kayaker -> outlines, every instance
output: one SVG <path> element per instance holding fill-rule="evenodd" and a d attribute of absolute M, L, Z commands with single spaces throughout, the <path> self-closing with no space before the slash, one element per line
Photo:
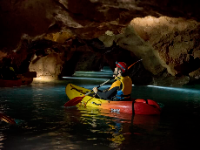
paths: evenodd
<path fill-rule="evenodd" d="M 127 66 L 125 62 L 116 62 L 116 67 L 114 71 L 113 77 L 115 77 L 115 81 L 114 82 L 108 90 L 101 92 L 103 91 L 98 90 L 98 88 L 96 87 L 93 88 L 94 93 L 96 93 L 100 98 L 105 99 L 109 99 L 115 101 L 127 101 L 131 99 L 132 84 L 132 80 L 131 79 L 127 74 Z"/>
<path fill-rule="evenodd" d="M 1 78 L 7 80 L 16 80 L 17 78 L 17 76 L 13 67 L 12 61 L 10 59 L 6 58 L 4 58 L 3 61 L 4 64 L 1 70 Z"/>

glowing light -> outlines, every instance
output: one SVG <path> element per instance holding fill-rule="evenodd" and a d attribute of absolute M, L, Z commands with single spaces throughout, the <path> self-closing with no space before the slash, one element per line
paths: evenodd
<path fill-rule="evenodd" d="M 94 74 L 96 75 L 88 74 L 74 74 L 73 76 L 79 77 L 77 76 L 85 77 L 83 76 L 92 77 L 108 77 L 109 78 L 110 77 L 111 79 L 112 75 L 100 74 Z"/>
<path fill-rule="evenodd" d="M 181 92 L 194 93 L 200 93 L 200 90 L 192 89 L 183 88 L 173 87 L 167 87 L 161 86 L 147 85 L 147 87 L 157 88 L 162 89 L 171 90 Z"/>
<path fill-rule="evenodd" d="M 56 80 L 57 79 L 51 76 L 41 76 L 39 77 L 33 78 L 33 82 L 51 82 Z"/>
<path fill-rule="evenodd" d="M 96 78 L 82 77 L 72 77 L 68 76 L 70 77 L 66 76 L 61 77 L 64 79 L 73 79 L 78 80 L 76 79 L 83 80 L 90 80 L 103 81 L 110 79 L 108 78 Z"/>

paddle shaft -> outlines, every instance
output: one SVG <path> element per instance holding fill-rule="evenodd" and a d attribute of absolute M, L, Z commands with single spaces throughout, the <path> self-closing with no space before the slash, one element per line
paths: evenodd
<path fill-rule="evenodd" d="M 135 62 L 131 65 L 127 68 L 129 69 L 134 65 L 139 62 L 143 60 L 141 59 L 139 59 L 139 60 Z"/>
<path fill-rule="evenodd" d="M 98 88 L 102 86 L 111 80 L 113 79 L 109 79 L 107 80 L 101 84 L 96 88 Z M 94 91 L 92 90 L 86 94 L 84 95 L 88 95 Z"/>
<path fill-rule="evenodd" d="M 102 86 L 111 80 L 113 79 L 109 79 L 107 80 L 103 83 L 98 86 L 97 88 L 101 87 Z"/>

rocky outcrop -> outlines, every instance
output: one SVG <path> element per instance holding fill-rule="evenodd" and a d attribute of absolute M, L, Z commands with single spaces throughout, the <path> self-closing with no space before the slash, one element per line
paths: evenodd
<path fill-rule="evenodd" d="M 43 57 L 39 57 L 35 56 L 31 62 L 29 66 L 29 70 L 32 72 L 36 72 L 37 73 L 37 77 L 45 77 L 55 79 L 57 79 L 58 75 L 60 75 L 60 74 L 62 70 L 63 63 L 64 63 L 62 59 L 62 55 L 52 53 L 48 55 Z"/>
<path fill-rule="evenodd" d="M 199 36 L 200 24 L 193 20 L 188 20 L 181 18 L 177 18 L 161 17 L 157 18 L 151 17 L 146 17 L 144 18 L 136 18 L 131 21 L 131 24 L 138 35 L 147 43 L 151 45 L 158 59 L 160 64 L 167 69 L 170 74 L 174 76 L 177 75 L 187 75 L 191 72 L 199 68 L 200 56 L 199 44 L 200 34 Z"/>
<path fill-rule="evenodd" d="M 131 53 L 135 55 L 135 60 L 132 60 L 132 64 L 137 59 L 142 59 L 142 64 L 144 65 L 145 69 L 154 74 L 155 76 L 164 70 L 164 68 L 160 63 L 158 58 L 154 52 L 154 50 L 151 46 L 151 45 L 146 44 L 143 39 L 140 38 L 135 32 L 133 27 L 132 26 L 128 26 L 124 31 L 122 34 L 114 35 L 109 35 L 101 36 L 99 39 L 106 43 L 104 44 L 107 45 L 106 41 L 107 42 L 108 41 L 111 43 L 115 42 L 114 43 L 123 49 L 130 51 Z M 127 54 L 126 57 L 123 59 L 127 61 L 126 62 L 131 59 Z M 119 55 L 119 57 L 121 56 L 123 55 Z M 130 59 L 127 59 L 128 58 Z"/>

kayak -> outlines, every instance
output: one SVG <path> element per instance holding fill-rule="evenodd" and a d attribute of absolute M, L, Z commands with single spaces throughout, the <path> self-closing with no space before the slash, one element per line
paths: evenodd
<path fill-rule="evenodd" d="M 0 79 L 0 87 L 9 87 L 18 86 L 31 84 L 33 80 L 33 78 L 22 77 L 22 78 L 14 80 L 8 80 Z"/>
<path fill-rule="evenodd" d="M 73 101 L 73 99 L 78 97 L 82 97 L 82 101 L 75 106 L 80 106 L 105 109 L 112 111 L 111 112 L 135 114 L 152 115 L 158 115 L 161 113 L 161 109 L 157 102 L 153 101 L 155 100 L 147 99 L 131 99 L 131 101 L 117 101 L 105 100 L 100 98 L 96 98 L 91 96 L 85 95 L 86 94 L 92 90 L 90 90 L 70 83 L 66 86 L 65 90 L 66 94 L 70 100 L 68 101 Z"/>

